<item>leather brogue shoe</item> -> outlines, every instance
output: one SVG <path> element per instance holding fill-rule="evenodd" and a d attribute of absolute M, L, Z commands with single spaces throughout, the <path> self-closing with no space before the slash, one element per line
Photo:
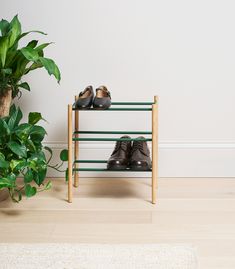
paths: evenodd
<path fill-rule="evenodd" d="M 149 149 L 146 141 L 134 141 L 132 147 L 132 148 L 129 165 L 131 170 L 139 170 L 144 171 L 151 170 L 152 164 L 150 156 L 150 151 Z M 140 139 L 146 139 L 143 137 L 137 137 Z"/>
<path fill-rule="evenodd" d="M 107 163 L 107 169 L 112 170 L 122 170 L 127 168 L 129 164 L 129 160 L 131 149 L 131 141 L 117 141 L 114 149 Z M 123 136 L 120 138 L 124 138 L 130 139 L 130 137 L 128 136 Z"/>

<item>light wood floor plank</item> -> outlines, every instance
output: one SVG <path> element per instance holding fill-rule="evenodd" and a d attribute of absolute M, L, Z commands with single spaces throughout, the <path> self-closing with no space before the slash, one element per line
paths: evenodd
<path fill-rule="evenodd" d="M 72 205 L 66 202 L 67 186 L 63 179 L 54 179 L 52 190 L 38 195 L 30 199 L 24 199 L 20 204 L 15 204 L 8 200 L 0 203 L 0 227 L 1 231 L 0 242 L 41 242 L 104 243 L 150 243 L 191 244 L 197 248 L 201 265 L 200 269 L 235 269 L 235 179 L 182 178 L 160 179 L 159 184 L 158 200 L 156 205 L 151 205 L 151 179 L 117 178 L 94 179 L 90 178 L 80 178 L 80 188 L 73 189 L 74 197 Z"/>

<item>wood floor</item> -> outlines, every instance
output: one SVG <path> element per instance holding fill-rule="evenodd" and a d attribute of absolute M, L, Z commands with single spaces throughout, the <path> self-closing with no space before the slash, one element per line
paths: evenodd
<path fill-rule="evenodd" d="M 8 200 L 0 203 L 0 242 L 60 242 L 93 243 L 174 243 L 190 244 L 197 247 L 201 269 L 235 269 L 235 179 L 204 179 L 192 178 L 186 179 L 172 178 L 159 180 L 158 202 L 155 206 L 150 203 L 151 193 L 150 179 L 132 178 L 127 179 L 109 178 L 100 179 L 81 178 L 79 189 L 74 189 L 74 197 L 72 205 L 66 202 L 67 187 L 63 179 L 54 179 L 52 190 L 42 193 L 28 200 L 24 199 L 20 204 L 14 204 Z"/>

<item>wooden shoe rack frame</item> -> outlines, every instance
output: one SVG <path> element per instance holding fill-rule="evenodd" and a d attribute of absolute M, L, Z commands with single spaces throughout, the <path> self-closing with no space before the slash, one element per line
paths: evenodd
<path fill-rule="evenodd" d="M 82 110 L 83 111 L 91 111 L 99 113 L 102 111 L 103 113 L 108 112 L 117 111 L 121 112 L 142 111 L 151 112 L 152 118 L 152 131 L 83 131 L 79 129 L 79 110 L 75 108 L 75 104 L 68 104 L 68 202 L 71 203 L 72 201 L 72 187 L 79 187 L 79 171 L 110 171 L 115 172 L 104 168 L 79 168 L 79 163 L 107 163 L 107 160 L 79 160 L 79 141 L 152 141 L 152 169 L 147 171 L 147 172 L 151 172 L 152 176 L 152 203 L 155 204 L 156 202 L 156 198 L 158 179 L 158 97 L 154 96 L 153 102 L 112 102 L 112 106 L 108 109 L 104 110 L 98 110 L 91 108 L 92 109 Z M 87 134 L 91 135 L 96 134 L 114 135 L 112 134 L 124 135 L 128 134 L 141 135 L 147 135 L 151 137 L 147 138 L 114 138 L 96 137 L 90 138 L 79 137 L 79 134 Z M 124 170 L 114 171 L 116 172 L 138 172 L 131 170 L 126 169 Z M 74 132 L 73 129 L 73 111 L 74 113 Z M 78 96 L 75 96 L 75 101 L 77 100 Z M 146 171 L 137 171 L 140 172 L 146 172 Z"/>

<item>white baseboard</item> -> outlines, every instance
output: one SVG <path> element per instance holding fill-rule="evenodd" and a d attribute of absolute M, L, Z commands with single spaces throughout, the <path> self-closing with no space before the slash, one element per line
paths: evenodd
<path fill-rule="evenodd" d="M 169 141 L 159 143 L 159 176 L 162 177 L 235 177 L 235 141 L 216 141 L 212 143 L 208 142 L 198 142 L 196 141 L 188 143 L 187 141 L 183 142 Z M 80 159 L 108 159 L 113 149 L 113 144 L 91 143 L 90 144 L 82 143 L 80 145 Z M 59 154 L 62 149 L 67 148 L 67 144 L 56 142 L 49 142 L 44 144 L 53 148 L 54 154 L 53 161 L 54 163 L 59 162 Z M 120 173 L 114 172 L 81 172 L 81 177 L 120 177 Z M 122 177 L 150 177 L 152 173 L 139 173 L 121 172 Z M 62 177 L 65 175 L 55 171 L 51 170 L 47 172 L 49 177 Z M 94 164 L 87 165 L 94 168 L 95 164 Z"/>

